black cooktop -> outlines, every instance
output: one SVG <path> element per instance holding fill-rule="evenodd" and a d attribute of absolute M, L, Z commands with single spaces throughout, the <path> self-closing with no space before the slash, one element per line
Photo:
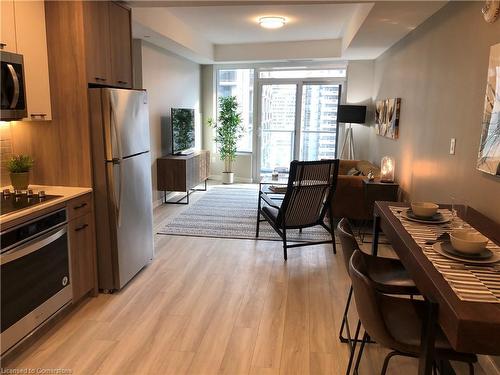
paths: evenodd
<path fill-rule="evenodd" d="M 61 195 L 46 195 L 44 191 L 34 192 L 30 190 L 26 191 L 11 191 L 5 190 L 0 193 L 0 214 L 2 215 L 10 213 L 37 205 L 59 197 Z"/>

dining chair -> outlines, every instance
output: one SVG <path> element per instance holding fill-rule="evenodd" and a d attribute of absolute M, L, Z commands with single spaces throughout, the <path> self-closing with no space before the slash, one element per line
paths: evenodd
<path fill-rule="evenodd" d="M 357 374 L 364 347 L 369 337 L 373 338 L 380 345 L 392 350 L 385 358 L 381 372 L 382 375 L 386 374 L 390 359 L 397 355 L 416 358 L 420 356 L 421 348 L 421 334 L 422 326 L 427 310 L 426 302 L 422 300 L 403 298 L 381 293 L 377 288 L 377 284 L 369 277 L 369 258 L 357 249 L 350 259 L 349 268 L 357 311 L 365 332 L 356 360 L 354 371 Z M 437 327 L 434 353 L 436 360 L 453 360 L 467 363 L 469 367 L 469 373 L 474 375 L 474 368 L 473 363 L 478 362 L 475 354 L 456 352 L 451 346 L 445 335 L 439 327 Z"/>
<path fill-rule="evenodd" d="M 363 253 L 366 257 L 367 271 L 375 286 L 379 292 L 388 294 L 401 295 L 409 295 L 411 296 L 420 294 L 414 282 L 408 274 L 400 261 L 396 259 L 374 256 Z M 352 256 L 355 251 L 362 251 L 353 233 L 352 228 L 347 218 L 342 218 L 338 224 L 337 231 L 342 250 L 342 255 L 346 271 L 349 275 L 349 262 Z M 356 343 L 362 340 L 352 338 L 348 320 L 348 316 L 353 290 L 352 284 L 350 285 L 341 325 L 339 336 L 340 341 L 349 344 L 351 350 L 347 370 L 348 374 L 352 365 Z M 359 335 L 360 325 L 359 321 L 358 323 L 355 336 Z M 343 337 L 344 329 L 345 329 L 347 337 Z"/>
<path fill-rule="evenodd" d="M 266 220 L 281 238 L 283 243 L 284 259 L 287 260 L 287 249 L 297 247 L 331 243 L 335 254 L 336 249 L 333 218 L 330 212 L 330 201 L 334 193 L 338 176 L 339 160 L 322 160 L 318 161 L 291 161 L 290 170 L 286 193 L 280 206 L 264 192 L 259 192 L 260 207 L 257 220 L 256 238 L 259 234 L 259 223 Z M 291 244 L 287 243 L 287 230 L 300 229 L 321 225 L 331 236 L 331 240 L 325 241 L 302 242 Z M 325 223 L 325 219 L 328 212 L 329 227 Z"/>

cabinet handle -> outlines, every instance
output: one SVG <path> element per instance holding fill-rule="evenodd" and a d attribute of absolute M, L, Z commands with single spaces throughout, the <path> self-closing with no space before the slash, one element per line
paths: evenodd
<path fill-rule="evenodd" d="M 41 117 L 43 118 L 47 116 L 47 114 L 43 113 L 33 113 L 30 115 L 33 119 L 33 117 Z"/>
<path fill-rule="evenodd" d="M 120 84 L 128 84 L 128 82 L 126 81 L 118 80 L 117 82 Z"/>
<path fill-rule="evenodd" d="M 8 44 L 0 42 L 0 49 L 4 49 L 7 45 Z"/>
<path fill-rule="evenodd" d="M 84 224 L 76 228 L 75 229 L 76 232 L 80 231 L 88 227 L 88 224 Z"/>
<path fill-rule="evenodd" d="M 82 208 L 86 206 L 88 204 L 84 202 L 85 203 L 82 203 L 79 205 L 73 207 L 74 210 L 77 210 Z"/>
<path fill-rule="evenodd" d="M 108 79 L 100 77 L 95 77 L 95 80 L 98 81 L 105 81 Z"/>

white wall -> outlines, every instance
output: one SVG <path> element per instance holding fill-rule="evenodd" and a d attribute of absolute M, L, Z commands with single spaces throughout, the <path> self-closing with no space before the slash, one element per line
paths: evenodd
<path fill-rule="evenodd" d="M 153 187 L 153 203 L 159 203 L 163 193 L 156 190 L 156 159 L 171 152 L 166 146 L 166 140 L 169 135 L 165 134 L 168 130 L 166 125 L 170 119 L 170 108 L 178 107 L 194 108 L 196 113 L 196 148 L 200 149 L 202 142 L 202 134 L 200 116 L 200 99 L 201 95 L 200 76 L 200 65 L 192 62 L 168 51 L 146 42 L 134 43 L 134 55 L 142 53 L 142 67 L 134 66 L 136 72 L 142 70 L 142 86 L 148 91 L 151 144 L 151 152 Z"/>

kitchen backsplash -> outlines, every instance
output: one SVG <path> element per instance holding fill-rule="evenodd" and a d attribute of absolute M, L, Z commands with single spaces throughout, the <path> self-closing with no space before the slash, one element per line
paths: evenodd
<path fill-rule="evenodd" d="M 12 142 L 11 125 L 8 123 L 2 123 L 0 126 L 0 153 L 1 167 L 0 186 L 10 185 L 9 173 L 7 169 L 7 162 L 11 159 L 13 151 L 12 150 Z"/>

